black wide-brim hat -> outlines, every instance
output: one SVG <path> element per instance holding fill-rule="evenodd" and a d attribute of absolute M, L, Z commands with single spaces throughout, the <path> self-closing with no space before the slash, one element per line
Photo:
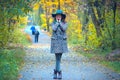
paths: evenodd
<path fill-rule="evenodd" d="M 51 14 L 53 15 L 51 16 L 55 18 L 57 14 L 58 16 L 58 14 L 62 15 L 62 18 L 65 19 L 66 17 L 66 15 L 62 13 L 64 12 L 61 10 L 57 10 L 55 14 Z"/>

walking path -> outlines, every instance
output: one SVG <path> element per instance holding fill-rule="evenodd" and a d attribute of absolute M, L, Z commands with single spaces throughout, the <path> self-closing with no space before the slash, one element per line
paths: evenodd
<path fill-rule="evenodd" d="M 53 75 L 53 71 L 55 63 L 55 59 L 54 54 L 50 54 L 50 37 L 45 34 L 42 32 L 41 31 L 39 39 L 39 43 L 34 43 L 28 47 L 25 48 L 26 52 L 25 60 L 25 64 L 21 70 L 20 73 L 21 76 L 19 80 L 54 80 L 52 79 Z M 118 74 L 102 66 L 95 62 L 91 62 L 86 58 L 83 56 L 79 54 L 79 55 L 74 52 L 73 51 L 69 49 L 69 53 L 64 54 L 63 53 L 61 66 L 63 74 L 63 79 L 61 80 L 120 80 L 120 74 Z"/>

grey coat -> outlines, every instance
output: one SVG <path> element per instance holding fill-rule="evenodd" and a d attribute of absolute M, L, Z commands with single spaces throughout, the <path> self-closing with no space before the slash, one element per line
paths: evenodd
<path fill-rule="evenodd" d="M 68 52 L 67 41 L 66 31 L 67 29 L 67 23 L 59 22 L 61 23 L 53 22 L 52 25 L 52 30 L 51 43 L 51 53 L 64 53 Z"/>

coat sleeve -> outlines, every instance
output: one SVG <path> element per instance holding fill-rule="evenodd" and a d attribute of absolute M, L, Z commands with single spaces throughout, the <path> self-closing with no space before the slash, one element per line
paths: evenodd
<path fill-rule="evenodd" d="M 52 23 L 51 26 L 52 26 L 52 30 L 55 31 L 56 31 L 59 24 L 60 23 Z"/>
<path fill-rule="evenodd" d="M 61 21 L 60 26 L 60 27 L 62 31 L 66 31 L 67 27 L 67 23 L 62 23 Z"/>

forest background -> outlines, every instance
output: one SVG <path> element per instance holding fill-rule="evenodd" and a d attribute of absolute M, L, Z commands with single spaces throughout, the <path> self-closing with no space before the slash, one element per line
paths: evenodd
<path fill-rule="evenodd" d="M 108 67 L 115 71 L 120 72 L 119 65 L 120 67 L 120 14 L 119 16 L 120 10 L 120 0 L 33 0 L 1 0 L 0 3 L 0 55 L 0 79 L 6 79 L 11 78 L 11 80 L 16 79 L 17 79 L 21 64 L 23 64 L 24 63 L 23 58 L 25 54 L 25 52 L 23 48 L 23 45 L 30 45 L 29 35 L 23 32 L 23 29 L 27 26 L 29 22 L 31 22 L 40 26 L 40 29 L 48 30 L 47 31 L 50 35 L 51 33 L 51 25 L 53 18 L 52 20 L 51 14 L 56 12 L 55 11 L 58 9 L 62 9 L 67 16 L 66 21 L 68 24 L 68 28 L 67 32 L 69 45 L 77 52 L 86 56 L 92 60 L 96 60 L 97 61 L 103 65 Z M 31 17 L 32 21 L 27 19 L 30 19 Z M 23 33 L 20 32 L 22 31 Z"/>

